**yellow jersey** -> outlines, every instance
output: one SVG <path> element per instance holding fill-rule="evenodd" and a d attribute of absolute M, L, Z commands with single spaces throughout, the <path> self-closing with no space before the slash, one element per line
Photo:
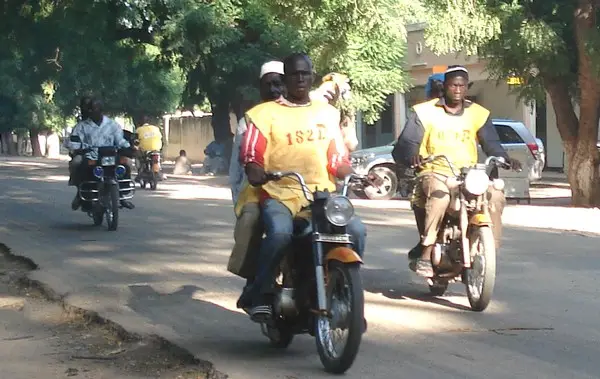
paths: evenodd
<path fill-rule="evenodd" d="M 477 134 L 479 130 L 485 123 L 490 114 L 488 110 L 475 103 L 471 103 L 464 107 L 462 115 L 449 115 L 443 107 L 437 105 L 439 98 L 412 106 L 424 128 L 424 135 L 419 150 L 419 155 L 424 157 L 443 154 L 447 156 L 454 166 L 456 170 L 476 164 L 478 160 L 478 141 Z M 453 174 L 445 160 L 438 160 L 425 165 L 420 174 L 433 172 L 445 175 Z"/>
<path fill-rule="evenodd" d="M 158 127 L 149 124 L 145 124 L 135 130 L 138 138 L 140 142 L 139 149 L 143 151 L 160 151 L 162 148 L 162 135 L 161 131 Z"/>
<path fill-rule="evenodd" d="M 246 113 L 248 131 L 242 144 L 242 160 L 246 163 L 252 161 L 262 165 L 267 172 L 284 171 L 294 171 L 302 175 L 311 192 L 317 190 L 327 190 L 334 192 L 336 188 L 333 175 L 341 163 L 348 161 L 339 126 L 340 116 L 336 108 L 326 103 L 314 102 L 304 105 L 293 104 L 283 99 L 257 105 Z M 269 182 L 261 187 L 267 197 L 281 201 L 295 215 L 308 204 L 297 181 L 292 178 L 285 178 L 281 180 Z M 249 186 L 243 189 L 236 207 L 236 214 L 243 206 L 242 199 L 246 202 L 255 200 L 260 195 Z"/>

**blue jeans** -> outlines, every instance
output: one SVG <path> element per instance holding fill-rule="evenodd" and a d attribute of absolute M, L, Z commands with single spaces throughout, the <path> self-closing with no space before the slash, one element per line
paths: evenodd
<path fill-rule="evenodd" d="M 262 214 L 266 237 L 263 240 L 260 248 L 257 274 L 252 287 L 252 295 L 254 306 L 258 302 L 263 301 L 262 296 L 264 293 L 268 293 L 275 279 L 274 273 L 282 258 L 292 241 L 293 227 L 293 218 L 291 213 L 287 207 L 277 200 L 271 199 L 267 199 L 264 203 L 262 209 Z M 360 219 L 355 216 L 350 222 L 347 227 L 347 231 L 351 236 L 356 252 L 363 258 L 366 240 L 366 228 Z"/>

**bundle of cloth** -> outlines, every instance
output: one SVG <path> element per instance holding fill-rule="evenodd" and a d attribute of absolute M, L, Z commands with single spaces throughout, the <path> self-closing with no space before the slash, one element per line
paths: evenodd
<path fill-rule="evenodd" d="M 358 145 L 358 141 L 356 132 L 355 115 L 344 112 L 341 108 L 341 100 L 345 101 L 350 100 L 352 94 L 349 77 L 344 74 L 333 72 L 324 76 L 321 83 L 317 89 L 311 91 L 310 95 L 311 101 L 316 101 L 327 102 L 334 106 L 340 110 L 340 126 L 345 144 L 349 152 L 354 151 Z"/>

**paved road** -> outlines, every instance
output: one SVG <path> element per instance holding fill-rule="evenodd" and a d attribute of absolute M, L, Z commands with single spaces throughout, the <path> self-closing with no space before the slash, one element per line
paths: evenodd
<path fill-rule="evenodd" d="M 158 193 L 138 191 L 135 201 L 137 209 L 122 214 L 120 230 L 115 233 L 91 226 L 91 220 L 81 212 L 72 212 L 68 207 L 74 191 L 65 184 L 64 163 L 14 162 L 0 161 L 0 241 L 12 247 L 15 252 L 32 258 L 42 268 L 33 275 L 50 285 L 75 305 L 95 310 L 134 331 L 161 334 L 214 364 L 233 378 L 324 378 L 312 338 L 298 337 L 287 351 L 277 352 L 268 347 L 257 326 L 234 308 L 234 301 L 243 282 L 224 269 L 231 246 L 232 211 L 227 192 L 185 181 L 161 183 Z M 444 298 L 427 297 L 425 284 L 406 269 L 406 251 L 415 239 L 411 216 L 406 210 L 362 208 L 356 210 L 368 225 L 367 263 L 363 271 L 367 299 L 366 316 L 370 323 L 359 356 L 346 378 L 561 378 L 598 378 L 600 374 L 599 279 L 598 238 L 551 231 L 506 229 L 504 247 L 499 258 L 499 272 L 494 303 L 484 314 L 469 311 L 462 286 L 456 284 Z"/>

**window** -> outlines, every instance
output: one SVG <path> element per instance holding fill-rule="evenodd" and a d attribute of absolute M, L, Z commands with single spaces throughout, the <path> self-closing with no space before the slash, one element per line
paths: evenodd
<path fill-rule="evenodd" d="M 524 143 L 523 139 L 519 135 L 511 126 L 505 125 L 495 124 L 495 126 L 500 138 L 500 142 L 504 144 L 519 144 Z"/>

